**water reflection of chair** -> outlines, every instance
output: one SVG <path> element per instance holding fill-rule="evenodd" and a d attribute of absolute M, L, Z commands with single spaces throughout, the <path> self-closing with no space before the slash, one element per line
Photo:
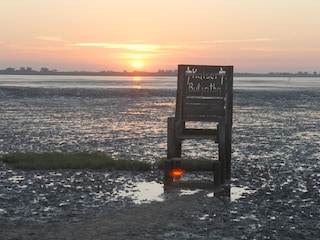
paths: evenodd
<path fill-rule="evenodd" d="M 179 168 L 181 163 L 181 142 L 187 139 L 192 139 L 196 140 L 203 139 L 211 140 L 218 144 L 219 152 L 218 160 L 213 161 L 214 181 L 215 185 L 219 185 L 231 177 L 231 138 L 233 94 L 233 66 L 218 66 L 178 65 L 178 83 L 176 101 L 176 108 L 175 117 L 168 117 L 167 136 L 167 158 L 165 166 L 165 174 L 164 178 L 165 184 L 172 184 L 175 178 L 169 174 L 173 168 Z M 188 122 L 193 123 L 210 123 L 214 128 L 200 128 L 188 127 Z"/>
<path fill-rule="evenodd" d="M 166 197 L 171 196 L 169 197 L 176 196 L 181 196 L 182 192 L 189 194 L 187 195 L 202 194 L 204 198 L 205 197 L 213 198 L 218 198 L 226 202 L 233 201 L 231 194 L 231 189 L 230 185 L 225 185 L 222 187 L 213 187 L 212 182 L 211 184 L 207 183 L 203 183 L 197 182 L 199 183 L 191 182 L 180 182 L 182 183 L 165 185 L 164 187 L 164 191 Z"/>

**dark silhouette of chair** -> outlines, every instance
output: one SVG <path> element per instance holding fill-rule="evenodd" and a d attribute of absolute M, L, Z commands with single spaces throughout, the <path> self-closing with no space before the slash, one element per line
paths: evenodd
<path fill-rule="evenodd" d="M 172 184 L 174 177 L 169 174 L 171 170 L 180 166 L 181 160 L 181 145 L 183 140 L 188 139 L 193 139 L 197 140 L 204 139 L 211 140 L 218 144 L 219 152 L 218 160 L 213 161 L 214 181 L 215 185 L 219 185 L 227 180 L 231 178 L 231 138 L 233 99 L 233 66 L 213 66 L 191 65 L 178 65 L 178 82 L 176 98 L 176 106 L 175 117 L 168 117 L 167 152 L 167 159 L 165 165 L 165 174 L 164 178 L 165 184 Z M 215 128 L 188 128 L 188 122 L 193 122 L 208 123 Z"/>

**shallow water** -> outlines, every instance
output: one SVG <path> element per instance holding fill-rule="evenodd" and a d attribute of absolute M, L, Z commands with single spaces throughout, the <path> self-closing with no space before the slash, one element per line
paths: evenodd
<path fill-rule="evenodd" d="M 123 76 L 76 76 L 30 75 L 0 75 L 0 86 L 40 88 L 74 88 L 97 89 L 167 89 L 176 90 L 177 84 L 177 77 L 173 76 L 160 77 L 154 76 L 143 76 L 145 77 L 133 76 L 129 77 Z M 234 77 L 234 89 L 260 89 L 275 90 L 279 89 L 284 90 L 289 89 L 320 88 L 320 77 L 294 77 L 290 78 L 286 77 Z"/>
<path fill-rule="evenodd" d="M 17 151 L 56 151 L 67 152 L 90 151 L 101 151 L 118 158 L 124 158 L 154 162 L 166 155 L 167 117 L 174 115 L 175 93 L 171 90 L 152 90 L 68 89 L 49 89 L 0 87 L 0 155 Z M 319 195 L 319 131 L 320 121 L 319 117 L 320 99 L 319 90 L 294 90 L 289 91 L 235 90 L 234 99 L 234 113 L 232 153 L 232 177 L 230 193 L 231 202 L 242 201 L 256 195 L 262 194 L 272 197 L 274 193 L 286 192 L 287 196 L 278 196 L 282 204 L 311 208 L 317 203 Z M 0 219 L 20 220 L 24 219 L 46 221 L 54 220 L 63 217 L 75 217 L 79 214 L 113 204 L 115 209 L 128 204 L 138 204 L 153 201 L 164 201 L 169 195 L 164 193 L 161 173 L 142 174 L 118 172 L 72 171 L 27 171 L 15 170 L 4 164 L 0 164 L 0 186 L 2 190 L 0 194 Z M 183 156 L 194 158 L 202 157 L 211 158 L 216 156 L 217 150 L 215 143 L 187 141 L 183 144 Z M 188 194 L 183 189 L 176 194 Z M 209 191 L 207 197 L 212 197 Z M 206 180 L 206 176 L 199 179 Z"/>

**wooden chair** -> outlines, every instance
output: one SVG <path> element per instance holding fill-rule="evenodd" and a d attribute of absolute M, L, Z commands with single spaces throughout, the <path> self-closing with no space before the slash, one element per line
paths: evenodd
<path fill-rule="evenodd" d="M 231 177 L 231 137 L 232 119 L 233 97 L 233 66 L 214 66 L 192 65 L 178 65 L 178 81 L 176 99 L 176 108 L 175 117 L 168 117 L 167 152 L 167 158 L 165 170 L 165 184 L 172 184 L 173 178 L 170 174 L 170 170 L 179 166 L 181 158 L 181 144 L 184 139 L 205 139 L 214 141 L 218 144 L 219 152 L 219 156 L 217 161 L 213 161 L 214 176 L 214 181 L 215 185 L 219 185 Z M 211 123 L 216 127 L 207 129 L 191 128 L 186 127 L 188 122 Z"/>

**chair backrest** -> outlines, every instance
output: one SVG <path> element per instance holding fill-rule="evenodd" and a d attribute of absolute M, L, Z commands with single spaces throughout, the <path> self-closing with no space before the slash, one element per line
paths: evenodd
<path fill-rule="evenodd" d="M 178 81 L 176 103 L 176 116 L 175 114 L 176 121 L 182 122 L 191 121 L 206 121 L 210 122 L 215 121 L 219 121 L 223 118 L 228 119 L 227 122 L 232 121 L 233 83 L 233 66 L 216 66 L 194 65 L 178 65 Z"/>

